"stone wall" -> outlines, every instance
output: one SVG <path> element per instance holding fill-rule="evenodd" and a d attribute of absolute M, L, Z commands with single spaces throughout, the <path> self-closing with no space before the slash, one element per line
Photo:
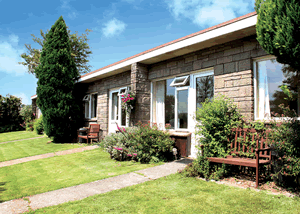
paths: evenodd
<path fill-rule="evenodd" d="M 225 94 L 234 99 L 242 110 L 243 115 L 252 120 L 254 119 L 253 108 L 254 103 L 253 92 L 253 58 L 268 55 L 260 46 L 256 39 L 256 34 L 242 39 L 211 47 L 185 55 L 161 62 L 149 66 L 149 72 L 148 77 L 150 81 L 159 78 L 190 73 L 190 72 L 212 67 L 214 68 L 215 84 L 216 89 L 215 94 L 220 93 Z M 227 84 L 221 87 L 222 83 Z"/>
<path fill-rule="evenodd" d="M 133 63 L 131 67 L 131 84 L 132 90 L 136 95 L 137 98 L 134 113 L 133 113 L 131 118 L 132 118 L 133 125 L 140 121 L 144 123 L 146 123 L 151 120 L 150 119 L 150 82 L 148 79 L 148 70 L 147 65 L 146 65 L 139 63 Z"/>
<path fill-rule="evenodd" d="M 254 98 L 253 77 L 253 73 L 250 69 L 246 71 L 236 72 L 228 74 L 223 75 L 215 76 L 214 88 L 215 96 L 218 94 L 222 94 L 234 100 L 234 102 L 238 107 L 241 111 L 242 115 L 244 115 L 247 120 L 254 120 Z"/>
<path fill-rule="evenodd" d="M 102 79 L 98 81 L 92 82 L 94 83 L 89 83 L 88 88 L 86 93 L 91 93 L 96 92 L 98 93 L 97 112 L 97 121 L 90 120 L 86 121 L 85 127 L 86 125 L 87 127 L 89 123 L 96 122 L 99 124 L 102 131 L 102 135 L 104 136 L 108 134 L 108 130 L 109 102 L 109 90 L 115 88 L 119 87 L 123 87 L 127 85 L 130 85 L 131 81 L 131 71 L 127 71 L 122 73 Z"/>
<path fill-rule="evenodd" d="M 36 105 L 37 98 L 33 99 L 32 100 L 32 111 L 35 115 L 36 118 L 37 115 L 37 103 Z"/>

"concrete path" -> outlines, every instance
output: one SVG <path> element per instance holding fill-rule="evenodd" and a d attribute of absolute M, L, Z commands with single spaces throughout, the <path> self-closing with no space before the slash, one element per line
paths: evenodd
<path fill-rule="evenodd" d="M 0 144 L 4 144 L 7 143 L 20 141 L 27 140 L 36 139 L 43 138 L 46 136 L 40 136 L 42 137 L 37 137 L 31 138 L 21 139 L 12 141 L 2 142 Z"/>
<path fill-rule="evenodd" d="M 80 200 L 93 195 L 100 194 L 130 186 L 149 181 L 153 179 L 157 179 L 175 173 L 179 170 L 181 170 L 189 163 L 193 161 L 190 159 L 182 159 L 177 161 L 172 162 L 162 165 L 145 169 L 130 173 L 117 176 L 93 182 L 70 187 L 52 191 L 32 196 L 29 196 L 22 199 L 16 199 L 6 202 L 0 203 L 0 214 L 12 214 L 23 213 L 29 211 L 30 209 L 34 210 L 46 207 L 60 204 L 71 201 Z"/>
<path fill-rule="evenodd" d="M 78 148 L 66 150 L 56 152 L 52 153 L 48 153 L 34 156 L 26 157 L 18 159 L 10 160 L 11 161 L 0 162 L 0 168 L 2 167 L 9 166 L 17 164 L 31 161 L 36 160 L 52 157 L 57 156 L 69 154 L 86 151 L 87 150 L 91 150 L 95 149 L 99 147 L 98 145 L 92 145 L 94 146 L 89 146 Z"/>

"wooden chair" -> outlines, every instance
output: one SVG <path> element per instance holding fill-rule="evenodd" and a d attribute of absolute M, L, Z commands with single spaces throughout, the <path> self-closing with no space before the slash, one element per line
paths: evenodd
<path fill-rule="evenodd" d="M 87 143 L 89 143 L 89 139 L 91 139 L 91 141 L 94 139 L 98 140 L 96 141 L 99 142 L 99 138 L 100 126 L 99 124 L 90 124 L 90 126 L 88 130 L 87 131 L 87 135 L 79 135 L 78 133 L 78 138 L 82 138 L 87 140 Z"/>

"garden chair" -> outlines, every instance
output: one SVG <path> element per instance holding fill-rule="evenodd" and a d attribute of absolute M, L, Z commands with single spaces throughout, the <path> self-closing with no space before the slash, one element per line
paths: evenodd
<path fill-rule="evenodd" d="M 89 129 L 87 131 L 87 135 L 79 135 L 78 133 L 78 138 L 82 138 L 87 140 L 87 143 L 89 143 L 89 139 L 91 139 L 91 141 L 94 139 L 98 140 L 96 141 L 99 142 L 99 136 L 100 128 L 100 124 L 90 124 Z"/>

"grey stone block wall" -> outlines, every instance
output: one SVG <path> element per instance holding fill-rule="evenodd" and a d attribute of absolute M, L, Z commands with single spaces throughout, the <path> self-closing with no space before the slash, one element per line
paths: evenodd
<path fill-rule="evenodd" d="M 143 123 L 147 123 L 150 119 L 150 82 L 148 79 L 148 66 L 140 63 L 133 63 L 131 66 L 131 86 L 133 91 L 136 95 L 136 102 L 135 109 L 131 116 L 132 122 L 134 126 L 139 120 Z"/>
<path fill-rule="evenodd" d="M 100 124 L 100 127 L 102 131 L 102 137 L 107 135 L 108 134 L 108 130 L 109 102 L 109 90 L 115 88 L 119 87 L 123 87 L 131 84 L 131 70 L 115 75 L 88 84 L 88 88 L 86 92 L 87 93 L 91 93 L 96 92 L 98 93 L 97 110 L 97 123 Z M 93 123 L 96 121 L 86 121 L 86 127 L 89 123 Z"/>
<path fill-rule="evenodd" d="M 154 80 L 157 78 L 167 77 L 173 75 L 189 74 L 190 72 L 212 67 L 214 68 L 215 84 L 215 95 L 221 93 L 234 99 L 234 100 L 241 110 L 241 112 L 248 120 L 254 120 L 253 70 L 253 58 L 269 55 L 260 46 L 256 39 L 256 35 L 248 37 L 223 44 L 211 47 L 185 55 L 168 60 L 154 64 L 149 66 L 149 72 L 148 76 L 149 80 Z"/>

